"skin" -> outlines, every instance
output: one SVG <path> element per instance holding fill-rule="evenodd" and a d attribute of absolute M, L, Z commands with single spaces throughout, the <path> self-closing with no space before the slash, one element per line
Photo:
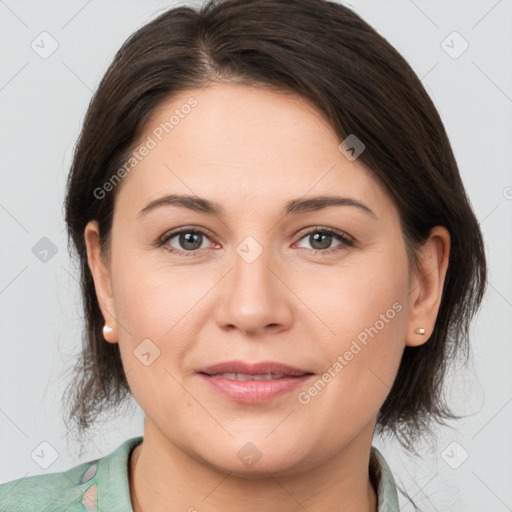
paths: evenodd
<path fill-rule="evenodd" d="M 422 252 L 419 270 L 410 271 L 396 205 L 360 160 L 349 161 L 338 149 L 340 140 L 319 112 L 300 96 L 234 84 L 216 84 L 208 88 L 185 91 L 158 107 L 146 126 L 141 141 L 193 96 L 199 103 L 117 186 L 110 254 L 101 257 L 97 223 L 91 220 L 85 230 L 89 264 L 105 321 L 114 330 L 104 336 L 109 343 L 118 343 L 132 394 L 145 413 L 144 440 L 130 458 L 130 489 L 135 511 L 193 510 L 262 512 L 267 510 L 325 512 L 334 510 L 376 512 L 378 503 L 368 475 L 369 456 L 377 415 L 393 383 L 404 347 L 427 343 L 438 312 L 448 261 L 450 238 L 446 228 L 434 227 Z M 322 375 L 366 328 L 371 326 L 397 302 L 403 307 L 307 405 L 297 401 L 298 389 L 262 404 L 239 404 L 206 387 L 195 371 L 200 367 L 227 360 L 278 361 Z M 377 218 L 354 206 L 333 206 L 312 212 L 281 216 L 282 204 L 291 199 L 334 194 L 359 200 L 371 209 Z M 226 212 L 223 218 L 169 205 L 138 215 L 150 201 L 170 193 L 195 195 L 220 203 Z M 195 252 L 182 245 L 178 235 L 158 248 L 158 238 L 181 226 L 205 229 L 208 235 L 198 239 Z M 160 349 L 160 355 L 147 367 L 132 352 L 147 337 Z M 249 264 L 235 249 L 250 235 L 264 252 Z M 335 237 L 323 246 L 310 235 L 331 227 L 355 241 L 351 247 Z M 249 441 L 262 453 L 260 461 L 248 468 L 236 454 Z M 170 253 L 166 248 L 188 251 L 188 255 Z M 417 327 L 425 328 L 425 336 L 414 333 Z"/>

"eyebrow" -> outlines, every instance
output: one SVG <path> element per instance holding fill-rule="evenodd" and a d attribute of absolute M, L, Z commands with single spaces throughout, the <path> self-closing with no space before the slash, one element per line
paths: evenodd
<path fill-rule="evenodd" d="M 324 195 L 305 199 L 301 198 L 293 199 L 286 202 L 282 211 L 282 216 L 289 215 L 294 215 L 316 211 L 329 207 L 338 206 L 350 206 L 358 208 L 366 213 L 373 218 L 377 219 L 376 214 L 366 205 L 355 199 L 347 197 L 333 196 Z M 138 214 L 139 217 L 146 215 L 151 211 L 164 206 L 176 206 L 182 208 L 189 209 L 199 213 L 221 217 L 225 216 L 225 210 L 220 204 L 194 195 L 185 195 L 171 194 L 156 199 L 148 203 Z"/>

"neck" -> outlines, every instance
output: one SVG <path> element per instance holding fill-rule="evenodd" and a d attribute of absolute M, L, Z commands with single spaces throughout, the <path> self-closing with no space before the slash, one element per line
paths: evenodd
<path fill-rule="evenodd" d="M 347 512 L 377 512 L 377 496 L 369 478 L 368 469 L 373 427 L 369 425 L 370 439 L 366 434 L 330 458 L 312 466 L 283 474 L 272 472 L 254 479 L 220 471 L 205 461 L 198 460 L 164 438 L 152 423 L 145 420 L 144 441 L 132 451 L 129 467 L 130 493 L 134 512 L 155 512 L 175 510 L 210 512 L 238 512 L 241 508 L 248 512 L 265 512 L 277 508 L 282 512 L 305 510 L 309 512 L 326 512 L 336 510 Z"/>

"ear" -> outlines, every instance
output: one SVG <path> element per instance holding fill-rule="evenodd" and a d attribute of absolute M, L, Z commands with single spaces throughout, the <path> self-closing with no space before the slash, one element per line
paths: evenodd
<path fill-rule="evenodd" d="M 93 277 L 97 299 L 107 327 L 104 327 L 103 334 L 106 341 L 112 343 L 117 342 L 117 338 L 114 303 L 112 291 L 109 266 L 104 262 L 100 249 L 100 244 L 99 227 L 97 221 L 93 220 L 88 223 L 84 231 L 85 243 L 86 243 L 88 264 Z"/>
<path fill-rule="evenodd" d="M 426 342 L 432 334 L 439 309 L 448 265 L 450 248 L 450 234 L 444 226 L 435 226 L 431 231 L 428 239 L 423 245 L 419 256 L 418 269 L 413 270 L 409 294 L 409 313 L 405 344 L 409 346 L 419 346 Z M 420 327 L 425 330 L 424 334 L 415 333 Z"/>

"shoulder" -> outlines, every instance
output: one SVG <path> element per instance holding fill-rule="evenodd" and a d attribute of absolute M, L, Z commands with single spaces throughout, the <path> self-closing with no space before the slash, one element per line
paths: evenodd
<path fill-rule="evenodd" d="M 0 512 L 22 512 L 30 510 L 52 511 L 81 510 L 72 506 L 79 505 L 83 494 L 88 490 L 87 482 L 81 482 L 83 476 L 91 465 L 101 463 L 101 459 L 81 464 L 65 472 L 38 475 L 25 477 L 0 485 Z"/>
<path fill-rule="evenodd" d="M 134 447 L 141 443 L 143 438 L 141 436 L 124 441 L 115 451 L 104 457 L 80 464 L 66 471 L 54 473 L 25 477 L 0 485 L 0 512 L 68 512 L 88 510 L 97 510 L 96 505 L 100 501 L 106 506 L 109 499 L 115 500 L 117 508 L 123 500 L 127 506 L 118 510 L 131 510 L 128 479 L 128 461 L 129 455 Z"/>

